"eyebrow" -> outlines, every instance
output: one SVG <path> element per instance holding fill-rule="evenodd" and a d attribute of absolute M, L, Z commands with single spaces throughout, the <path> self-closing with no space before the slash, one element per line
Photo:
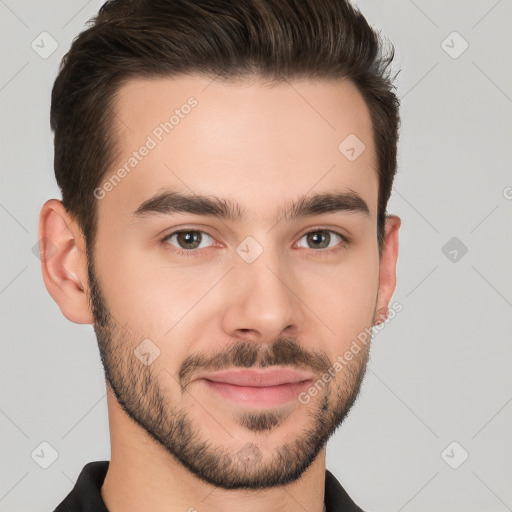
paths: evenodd
<path fill-rule="evenodd" d="M 175 213 L 185 213 L 215 217 L 239 223 L 245 219 L 248 211 L 239 204 L 213 196 L 181 193 L 174 191 L 165 191 L 146 200 L 131 214 L 136 218 L 158 215 L 171 215 Z M 361 214 L 366 217 L 370 218 L 370 211 L 366 202 L 355 191 L 345 192 L 320 193 L 307 196 L 302 196 L 297 200 L 287 203 L 280 213 L 280 218 L 287 220 L 329 213 L 343 212 Z"/>

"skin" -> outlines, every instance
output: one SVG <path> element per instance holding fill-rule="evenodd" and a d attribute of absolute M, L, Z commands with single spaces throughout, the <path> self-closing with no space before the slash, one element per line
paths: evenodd
<path fill-rule="evenodd" d="M 53 256 L 41 259 L 45 285 L 67 319 L 77 323 L 94 323 L 106 376 L 112 459 L 101 493 L 109 511 L 221 511 L 234 507 L 250 512 L 303 510 L 322 512 L 325 480 L 325 443 L 347 414 L 358 393 L 368 358 L 369 343 L 305 405 L 296 399 L 279 406 L 263 408 L 243 406 L 221 397 L 195 378 L 204 370 L 268 366 L 309 369 L 319 379 L 365 328 L 384 321 L 395 286 L 400 218 L 387 216 L 384 250 L 379 261 L 376 231 L 378 186 L 375 151 L 368 108 L 355 86 L 346 81 L 306 80 L 270 86 L 255 81 L 219 82 L 195 74 L 172 78 L 132 79 L 121 87 L 115 103 L 119 153 L 113 170 L 120 168 L 162 121 L 194 95 L 198 103 L 125 178 L 97 202 L 98 226 L 93 262 L 87 262 L 84 235 L 58 199 L 47 200 L 41 211 L 39 233 L 43 253 L 48 239 L 52 244 Z M 132 216 L 141 203 L 166 188 L 185 193 L 204 194 L 239 203 L 248 213 L 244 222 L 187 213 Z M 367 203 L 370 215 L 345 211 L 324 213 L 302 218 L 283 218 L 278 214 L 286 204 L 306 194 L 353 191 Z M 208 233 L 195 253 L 178 254 L 189 247 L 175 236 L 162 242 L 163 237 L 183 228 Z M 349 161 L 337 148 L 348 134 L 356 134 L 367 148 L 355 161 Z M 144 365 L 133 353 L 143 339 L 150 339 L 160 352 L 152 364 Z M 264 251 L 250 264 L 235 250 L 250 235 Z M 310 244 L 307 232 L 330 232 L 329 251 Z M 335 232 L 348 237 L 347 244 Z"/>

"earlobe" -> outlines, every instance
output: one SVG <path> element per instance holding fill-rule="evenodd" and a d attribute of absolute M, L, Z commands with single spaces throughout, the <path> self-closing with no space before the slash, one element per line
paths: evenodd
<path fill-rule="evenodd" d="M 396 286 L 396 265 L 398 257 L 399 243 L 398 237 L 401 220 L 397 215 L 389 215 L 386 217 L 385 234 L 385 239 L 380 262 L 379 281 L 379 287 L 376 311 L 374 321 L 374 325 L 378 325 L 386 321 L 389 313 L 389 305 Z"/>
<path fill-rule="evenodd" d="M 66 210 L 59 200 L 51 199 L 44 204 L 40 212 L 39 221 L 38 239 L 43 280 L 48 291 L 59 307 L 64 316 L 73 322 L 93 324 L 93 317 L 88 302 L 87 262 L 85 252 L 85 241 L 79 227 Z"/>
<path fill-rule="evenodd" d="M 383 323 L 387 320 L 389 313 L 389 308 L 387 307 L 381 307 L 376 313 L 374 320 L 374 324 L 375 326 L 379 325 Z"/>

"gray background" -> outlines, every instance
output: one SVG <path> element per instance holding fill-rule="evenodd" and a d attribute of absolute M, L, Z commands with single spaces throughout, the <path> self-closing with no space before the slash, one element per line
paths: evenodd
<path fill-rule="evenodd" d="M 354 409 L 329 443 L 327 465 L 364 509 L 384 511 L 512 511 L 512 379 L 511 364 L 512 293 L 511 248 L 512 192 L 511 151 L 512 76 L 510 65 L 512 6 L 510 0 L 452 1 L 360 0 L 357 4 L 370 21 L 393 41 L 397 52 L 398 88 L 402 103 L 402 125 L 398 175 L 388 210 L 402 217 L 397 288 L 393 300 L 401 303 L 404 309 L 375 336 L 367 376 Z M 39 209 L 49 197 L 60 197 L 52 172 L 53 151 L 49 120 L 50 93 L 60 59 L 102 2 L 78 0 L 25 1 L 0 0 L 0 30 L 3 54 L 0 80 L 2 181 L 0 203 L 2 246 L 0 270 L 0 301 L 2 330 L 0 426 L 2 449 L 0 476 L 0 511 L 50 511 L 68 494 L 85 462 L 109 459 L 110 451 L 104 379 L 93 329 L 66 321 L 44 287 L 38 258 L 34 254 Z M 51 450 L 41 442 L 48 442 L 59 455 L 52 463 Z M 52 50 L 52 38 L 59 46 L 50 56 L 43 54 Z"/>

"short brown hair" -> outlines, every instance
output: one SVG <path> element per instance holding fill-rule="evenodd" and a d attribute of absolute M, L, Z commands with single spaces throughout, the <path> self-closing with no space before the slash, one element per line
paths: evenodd
<path fill-rule="evenodd" d="M 371 28 L 362 14 L 345 0 L 111 0 L 104 4 L 88 28 L 77 36 L 63 60 L 52 90 L 51 119 L 55 147 L 54 168 L 65 208 L 78 223 L 84 234 L 88 249 L 94 245 L 97 211 L 93 191 L 111 168 L 116 152 L 112 105 L 115 95 L 123 83 L 131 77 L 167 77 L 188 72 L 227 79 L 254 77 L 274 82 L 304 78 L 343 78 L 354 82 L 370 110 L 377 160 L 379 185 L 377 237 L 380 255 L 383 246 L 386 209 L 396 171 L 399 118 L 399 104 L 389 72 L 389 65 L 394 57 L 394 48 L 384 55 L 381 35 Z"/>

